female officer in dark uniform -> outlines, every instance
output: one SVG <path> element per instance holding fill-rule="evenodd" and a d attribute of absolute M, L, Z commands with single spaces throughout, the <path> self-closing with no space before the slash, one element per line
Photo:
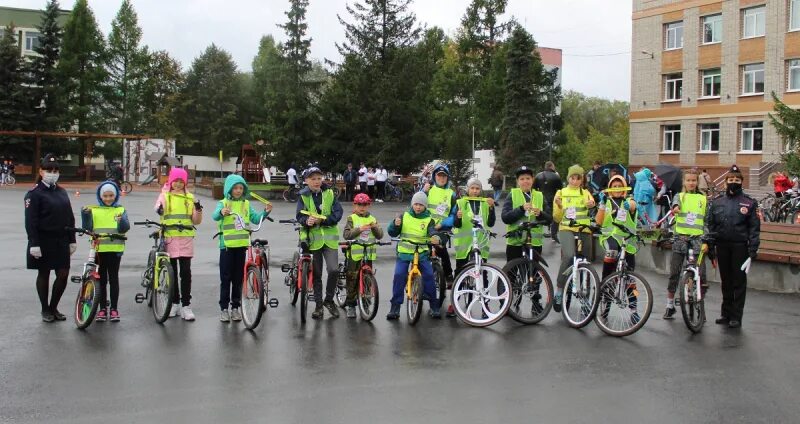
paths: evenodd
<path fill-rule="evenodd" d="M 74 227 L 75 220 L 67 192 L 57 184 L 60 173 L 56 157 L 49 153 L 42 161 L 36 185 L 26 194 L 24 202 L 25 210 L 25 226 L 28 238 L 27 259 L 27 268 L 38 270 L 36 285 L 42 309 L 42 320 L 46 322 L 62 321 L 67 318 L 57 310 L 57 306 L 66 288 L 70 265 L 70 256 L 76 249 L 75 233 L 65 231 L 65 227 Z M 48 302 L 50 270 L 56 270 L 56 278 L 53 284 L 52 295 Z"/>
<path fill-rule="evenodd" d="M 725 324 L 732 328 L 740 328 L 746 296 L 748 262 L 756 259 L 760 241 L 760 221 L 757 215 L 757 202 L 742 191 L 743 175 L 737 166 L 733 165 L 728 172 L 726 178 L 726 192 L 712 201 L 707 219 L 708 230 L 712 234 L 716 248 L 723 298 L 720 318 L 716 320 L 716 324 Z"/>

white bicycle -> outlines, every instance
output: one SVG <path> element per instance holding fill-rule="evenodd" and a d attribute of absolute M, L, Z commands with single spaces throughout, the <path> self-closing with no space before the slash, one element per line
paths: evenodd
<path fill-rule="evenodd" d="M 573 220 L 569 226 L 577 230 L 574 234 L 575 254 L 572 259 L 572 265 L 561 274 L 569 276 L 564 291 L 562 314 L 568 325 L 574 328 L 581 328 L 591 322 L 598 308 L 599 290 L 600 280 L 596 272 L 592 269 L 590 261 L 583 255 L 583 243 L 580 237 L 581 232 L 588 230 L 594 233 L 598 231 L 598 226 L 578 224 Z"/>

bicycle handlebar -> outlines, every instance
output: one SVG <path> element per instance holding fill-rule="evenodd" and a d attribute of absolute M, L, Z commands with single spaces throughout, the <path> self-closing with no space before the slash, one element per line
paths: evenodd
<path fill-rule="evenodd" d="M 143 225 L 148 227 L 152 226 L 156 226 L 162 229 L 176 229 L 180 231 L 187 230 L 196 229 L 195 225 L 173 224 L 164 224 L 147 219 L 148 220 L 136 222 L 132 223 L 135 225 Z"/>
<path fill-rule="evenodd" d="M 538 227 L 548 224 L 547 221 L 538 219 L 532 222 L 524 222 L 520 225 L 518 229 L 508 232 L 502 237 L 506 238 L 524 234 L 524 232 L 528 232 Z"/>
<path fill-rule="evenodd" d="M 127 240 L 126 236 L 121 234 L 103 233 L 96 233 L 92 231 L 83 228 L 79 228 L 65 227 L 65 231 L 72 232 L 79 234 L 87 235 L 95 239 L 98 238 L 106 238 L 120 240 Z"/>
<path fill-rule="evenodd" d="M 583 224 L 578 224 L 574 219 L 570 219 L 568 227 L 577 229 L 580 231 L 587 229 L 592 233 L 596 233 L 600 231 L 600 227 L 598 227 L 596 223 L 591 222 L 587 225 Z"/>
<path fill-rule="evenodd" d="M 377 241 L 373 243 L 367 243 L 361 242 L 357 240 L 346 240 L 338 243 L 340 247 L 351 247 L 352 245 L 356 245 L 364 247 L 369 247 L 379 245 L 377 246 L 382 246 L 391 245 L 391 242 L 385 242 Z"/>

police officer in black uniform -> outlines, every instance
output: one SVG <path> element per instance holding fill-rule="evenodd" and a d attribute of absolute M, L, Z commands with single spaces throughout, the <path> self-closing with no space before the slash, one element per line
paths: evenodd
<path fill-rule="evenodd" d="M 38 270 L 36 285 L 42 309 L 42 320 L 46 322 L 62 321 L 67 318 L 57 310 L 57 306 L 66 288 L 70 265 L 70 257 L 77 249 L 75 233 L 66 231 L 65 227 L 75 227 L 75 219 L 67 192 L 57 184 L 60 173 L 55 155 L 49 154 L 43 158 L 36 184 L 24 197 L 25 215 L 25 227 L 28 239 L 27 252 L 27 268 Z M 53 284 L 52 293 L 48 302 L 50 270 L 56 270 L 56 278 Z"/>
<path fill-rule="evenodd" d="M 738 167 L 734 164 L 728 172 L 726 178 L 726 192 L 712 201 L 707 222 L 709 231 L 713 238 L 716 249 L 722 288 L 723 300 L 720 318 L 716 319 L 716 324 L 726 324 L 731 328 L 740 328 L 746 296 L 747 274 L 742 268 L 748 259 L 755 260 L 759 247 L 760 221 L 757 215 L 757 201 L 742 192 L 743 176 Z"/>

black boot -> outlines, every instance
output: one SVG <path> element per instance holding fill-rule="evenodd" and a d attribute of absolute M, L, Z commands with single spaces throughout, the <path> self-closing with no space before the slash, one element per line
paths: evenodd
<path fill-rule="evenodd" d="M 395 320 L 399 319 L 401 305 L 397 304 L 391 304 L 390 311 L 386 316 L 387 321 L 388 320 Z"/>

